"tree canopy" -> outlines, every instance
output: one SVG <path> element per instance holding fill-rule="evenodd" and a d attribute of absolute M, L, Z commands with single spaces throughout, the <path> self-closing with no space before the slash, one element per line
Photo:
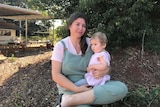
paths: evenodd
<path fill-rule="evenodd" d="M 132 45 L 137 45 L 141 44 L 142 40 L 142 36 L 145 35 L 145 42 L 146 42 L 145 46 L 152 49 L 154 45 L 154 50 L 160 49 L 160 44 L 158 41 L 160 38 L 160 2 L 157 0 L 3 0 L 3 2 L 10 4 L 28 8 L 41 11 L 44 14 L 51 16 L 56 19 L 67 19 L 70 15 L 72 13 L 76 11 L 80 11 L 86 14 L 88 21 L 89 26 L 88 27 L 91 34 L 95 32 L 96 31 L 100 31 L 105 32 L 109 39 L 109 46 L 113 47 L 117 46 L 120 47 L 124 47 Z M 60 33 L 61 35 L 59 35 L 63 37 L 68 35 L 63 35 L 61 34 L 66 34 L 64 33 Z M 64 32 L 64 28 L 63 27 L 63 32 Z M 57 30 L 60 32 L 60 29 Z"/>
<path fill-rule="evenodd" d="M 155 36 L 159 36 L 159 29 L 160 15 L 160 11 L 159 9 L 160 5 L 159 1 L 155 0 L 100 0 L 96 1 L 92 0 L 80 0 L 80 8 L 86 13 L 90 20 L 89 19 L 90 28 L 96 28 L 96 31 L 100 30 L 106 33 L 112 43 L 112 47 L 114 45 L 118 45 L 123 47 L 128 45 L 126 44 L 136 44 L 141 43 L 141 39 L 144 32 L 145 30 L 146 32 L 146 36 L 158 34 Z"/>

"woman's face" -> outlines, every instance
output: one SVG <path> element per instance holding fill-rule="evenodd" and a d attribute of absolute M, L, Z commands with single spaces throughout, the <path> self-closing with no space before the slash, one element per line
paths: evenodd
<path fill-rule="evenodd" d="M 83 18 L 79 18 L 73 21 L 73 22 L 69 27 L 70 32 L 70 36 L 72 36 L 81 37 L 83 34 L 84 36 L 84 34 L 86 30 L 86 23 L 84 19 Z"/>

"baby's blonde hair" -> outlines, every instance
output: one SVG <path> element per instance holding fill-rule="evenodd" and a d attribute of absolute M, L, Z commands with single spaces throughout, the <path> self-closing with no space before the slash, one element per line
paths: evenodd
<path fill-rule="evenodd" d="M 98 32 L 94 33 L 91 37 L 90 40 L 95 39 L 99 39 L 100 43 L 102 44 L 106 44 L 107 46 L 108 41 L 107 37 L 104 33 L 100 32 Z"/>

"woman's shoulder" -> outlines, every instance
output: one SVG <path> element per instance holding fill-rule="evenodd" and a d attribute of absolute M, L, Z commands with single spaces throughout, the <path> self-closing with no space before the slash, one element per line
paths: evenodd
<path fill-rule="evenodd" d="M 69 41 L 69 35 L 68 37 L 61 39 L 58 43 L 57 41 L 58 44 L 63 41 L 64 43 L 68 43 Z M 90 44 L 90 38 L 88 37 L 86 37 L 86 40 L 87 44 Z"/>
<path fill-rule="evenodd" d="M 58 45 L 62 46 L 64 42 L 65 45 L 69 39 L 69 37 L 65 37 L 67 38 L 64 38 L 57 42 L 56 45 L 57 45 L 60 46 Z"/>
<path fill-rule="evenodd" d="M 69 41 L 69 37 L 68 36 L 64 38 L 59 41 L 60 42 L 65 42 L 65 43 Z"/>

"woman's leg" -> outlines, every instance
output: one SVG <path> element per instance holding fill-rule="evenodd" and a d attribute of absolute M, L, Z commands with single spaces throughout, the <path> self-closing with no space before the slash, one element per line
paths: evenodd
<path fill-rule="evenodd" d="M 70 95 L 67 95 L 65 94 L 62 96 L 61 107 L 68 107 L 76 105 L 91 104 L 94 100 L 94 93 L 92 88 L 91 90 L 79 93 Z"/>
<path fill-rule="evenodd" d="M 105 85 L 99 86 L 97 86 L 90 90 L 85 92 L 69 95 L 66 95 L 66 94 L 62 96 L 61 106 L 64 107 L 68 107 L 76 105 L 91 104 L 109 104 L 117 101 L 120 100 L 125 97 L 128 91 L 128 89 L 124 83 L 119 81 L 111 81 L 107 82 Z"/>
<path fill-rule="evenodd" d="M 120 100 L 124 98 L 128 92 L 128 88 L 127 87 L 123 82 L 117 81 L 111 81 L 107 82 L 105 85 L 99 86 L 97 86 L 93 88 L 94 92 L 94 99 L 93 104 L 109 104 Z"/>
<path fill-rule="evenodd" d="M 73 106 L 76 107 L 94 107 L 90 105 L 79 105 L 77 106 Z"/>

